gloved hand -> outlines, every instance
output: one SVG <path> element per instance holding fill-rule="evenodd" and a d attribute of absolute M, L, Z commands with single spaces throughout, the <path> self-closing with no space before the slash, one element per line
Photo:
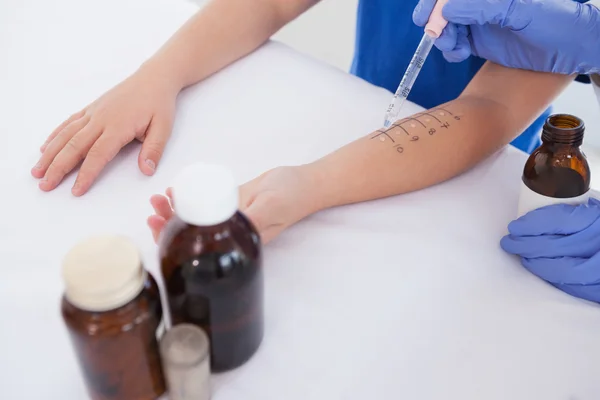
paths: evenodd
<path fill-rule="evenodd" d="M 600 52 L 597 47 L 600 40 L 600 10 L 591 5 L 583 4 L 573 0 L 449 0 L 441 12 L 449 24 L 435 44 L 449 62 L 460 62 L 472 55 L 477 56 L 508 67 L 565 74 L 588 74 L 600 72 Z M 425 26 L 437 0 L 420 0 L 413 14 L 413 21 L 419 26 Z"/>
<path fill-rule="evenodd" d="M 530 212 L 509 224 L 509 234 L 501 239 L 501 246 L 506 252 L 520 256 L 522 264 L 529 271 L 567 293 L 580 298 L 600 303 L 600 201 L 592 198 L 586 204 L 575 206 L 561 204 L 544 207 Z"/>

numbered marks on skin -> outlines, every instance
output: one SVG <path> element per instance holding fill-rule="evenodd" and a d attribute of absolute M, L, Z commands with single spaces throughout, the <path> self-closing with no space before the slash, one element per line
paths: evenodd
<path fill-rule="evenodd" d="M 376 134 L 369 139 L 377 139 L 382 142 L 387 142 L 385 141 L 389 140 L 393 143 L 395 142 L 388 133 L 389 132 L 389 128 L 388 130 L 380 130 L 375 133 Z"/>
<path fill-rule="evenodd" d="M 370 139 L 377 139 L 381 142 L 390 143 L 397 153 L 402 154 L 411 143 L 419 141 L 426 131 L 428 136 L 433 136 L 437 134 L 442 134 L 444 130 L 451 127 L 450 121 L 461 121 L 461 116 L 452 113 L 445 109 L 433 109 L 398 121 L 388 128 L 377 131 Z M 406 136 L 406 140 L 402 140 L 403 132 Z"/>

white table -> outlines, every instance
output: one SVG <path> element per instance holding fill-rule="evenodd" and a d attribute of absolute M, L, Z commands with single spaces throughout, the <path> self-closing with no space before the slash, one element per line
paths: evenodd
<path fill-rule="evenodd" d="M 266 337 L 261 349 L 247 365 L 214 379 L 214 400 L 393 400 L 402 399 L 437 400 L 591 400 L 600 398 L 600 308 L 558 292 L 524 271 L 516 260 L 503 253 L 497 244 L 516 210 L 519 176 L 526 156 L 507 148 L 470 172 L 447 183 L 417 193 L 322 212 L 296 225 L 266 248 Z M 157 175 L 144 178 L 135 165 L 138 146 L 133 146 L 118 157 L 90 193 L 79 199 L 69 195 L 74 176 L 52 193 L 42 193 L 28 171 L 37 160 L 39 146 L 55 125 L 130 73 L 195 10 L 192 5 L 172 0 L 5 0 L 0 3 L 0 121 L 3 142 L 0 158 L 2 221 L 0 225 L 0 315 L 4 318 L 0 335 L 0 398 L 8 400 L 82 400 L 86 394 L 58 309 L 61 294 L 60 261 L 69 247 L 86 235 L 105 232 L 127 234 L 139 244 L 148 268 L 158 276 L 156 250 L 144 221 L 151 211 L 148 196 L 162 191 L 179 168 L 195 160 L 213 160 L 232 166 L 241 182 L 277 165 L 307 162 L 371 130 L 379 124 L 390 93 L 273 43 L 181 96 L 174 134 Z M 223 103 L 239 112 L 229 120 Z M 284 97 L 296 105 L 284 111 Z M 404 111 L 413 113 L 418 108 L 409 104 Z"/>

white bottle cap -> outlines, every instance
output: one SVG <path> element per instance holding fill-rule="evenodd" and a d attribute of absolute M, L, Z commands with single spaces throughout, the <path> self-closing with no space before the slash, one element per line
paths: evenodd
<path fill-rule="evenodd" d="M 179 218 L 189 224 L 199 226 L 209 226 L 218 224 L 226 221 L 234 215 L 238 208 L 239 196 L 237 183 L 231 171 L 223 166 L 211 164 L 196 163 L 184 168 L 176 177 L 172 186 L 174 209 Z"/>
<path fill-rule="evenodd" d="M 80 242 L 69 251 L 63 261 L 63 278 L 65 282 L 65 297 L 74 306 L 84 310 L 101 312 L 118 308 L 133 300 L 142 291 L 147 277 L 147 273 L 142 265 L 139 253 L 135 245 L 125 238 L 118 236 L 95 236 Z"/>

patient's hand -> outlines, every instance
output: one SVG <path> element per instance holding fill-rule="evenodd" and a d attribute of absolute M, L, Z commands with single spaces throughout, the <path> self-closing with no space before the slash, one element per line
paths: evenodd
<path fill-rule="evenodd" d="M 43 179 L 38 183 L 41 190 L 50 191 L 57 187 L 67 174 L 83 161 L 71 193 L 77 196 L 84 194 L 90 187 L 104 168 L 118 153 L 127 144 L 136 139 L 143 143 L 138 162 L 141 172 L 147 175 L 153 175 L 171 133 L 175 109 L 176 99 L 179 89 L 166 81 L 154 70 L 140 70 L 110 90 L 87 107 L 75 114 L 58 126 L 41 147 L 42 156 L 31 172 L 34 177 Z"/>
<path fill-rule="evenodd" d="M 262 242 L 266 244 L 288 227 L 320 209 L 317 199 L 319 187 L 315 181 L 314 170 L 307 166 L 298 167 L 279 167 L 269 171 L 246 183 L 240 187 L 240 209 L 252 222 L 259 232 Z M 148 224 L 152 232 L 155 242 L 158 242 L 159 235 L 173 214 L 171 189 L 167 189 L 166 196 L 160 195 L 153 195 L 150 201 L 156 213 L 147 219 Z"/>

